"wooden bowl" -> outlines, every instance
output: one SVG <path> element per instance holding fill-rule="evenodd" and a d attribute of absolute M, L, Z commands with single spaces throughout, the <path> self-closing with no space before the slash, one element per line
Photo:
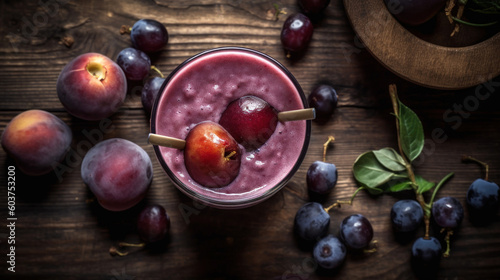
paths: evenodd
<path fill-rule="evenodd" d="M 381 63 L 390 70 L 401 77 L 414 83 L 431 88 L 451 90 L 471 87 L 492 79 L 500 74 L 500 32 L 479 43 L 463 47 L 445 47 L 422 40 L 409 31 L 403 26 L 390 14 L 383 0 L 344 0 L 344 5 L 353 28 L 369 52 Z"/>

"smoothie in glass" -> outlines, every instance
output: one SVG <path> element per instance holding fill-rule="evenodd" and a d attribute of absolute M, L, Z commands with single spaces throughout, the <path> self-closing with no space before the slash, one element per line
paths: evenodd
<path fill-rule="evenodd" d="M 185 139 L 189 131 L 199 123 L 206 121 L 218 122 L 229 103 L 243 96 L 251 95 L 256 96 L 266 101 L 279 112 L 305 108 L 307 106 L 305 97 L 298 83 L 284 67 L 272 58 L 257 51 L 241 48 L 220 48 L 204 52 L 189 59 L 172 72 L 165 82 L 154 105 L 151 120 L 151 132 L 181 139 Z M 246 151 L 243 147 L 239 174 L 229 185 L 218 188 L 207 188 L 199 184 L 190 177 L 185 167 L 183 151 L 172 148 L 155 146 L 155 152 L 162 166 L 178 188 L 186 194 L 209 205 L 221 208 L 239 208 L 253 205 L 269 197 L 283 187 L 299 167 L 306 152 L 309 140 L 311 126 L 310 121 L 300 121 L 279 122 L 272 136 L 259 149 Z"/>

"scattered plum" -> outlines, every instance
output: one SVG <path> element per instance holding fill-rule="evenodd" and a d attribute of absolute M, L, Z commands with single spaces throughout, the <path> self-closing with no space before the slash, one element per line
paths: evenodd
<path fill-rule="evenodd" d="M 81 173 L 83 181 L 90 189 L 96 197 L 102 207 L 111 211 L 120 211 L 125 210 L 135 205 L 145 197 L 151 183 L 153 176 L 153 172 L 152 163 L 147 153 L 139 146 L 131 141 L 119 138 L 113 138 L 100 142 L 88 151 L 83 160 L 81 167 Z"/>
<path fill-rule="evenodd" d="M 237 142 L 223 127 L 216 123 L 210 121 L 206 121 L 196 125 L 187 135 L 184 151 L 185 164 L 188 172 L 193 179 L 204 187 L 213 188 L 222 187 L 228 185 L 238 175 L 241 161 L 241 152 Z"/>
<path fill-rule="evenodd" d="M 346 257 L 347 251 L 345 245 L 336 237 L 330 234 L 323 238 L 317 242 L 313 249 L 313 257 L 317 264 L 322 267 L 326 269 L 333 269 L 338 267 L 342 264 Z"/>
<path fill-rule="evenodd" d="M 166 27 L 158 21 L 151 19 L 142 19 L 135 22 L 130 31 L 130 35 L 132 44 L 135 48 L 143 51 L 147 53 L 151 53 L 159 51 L 167 45 L 168 41 L 168 33 Z"/>
<path fill-rule="evenodd" d="M 485 179 L 476 179 L 470 186 L 467 192 L 466 199 L 468 205 L 473 213 L 474 217 L 479 217 L 479 215 L 483 215 L 487 218 L 488 217 L 494 216 L 498 208 L 499 203 L 499 199 L 500 188 L 496 183 L 484 180 Z"/>
<path fill-rule="evenodd" d="M 140 81 L 147 77 L 151 69 L 151 61 L 147 54 L 142 51 L 130 47 L 124 49 L 119 53 L 117 57 L 116 62 L 122 69 L 127 79 L 135 81 Z"/>
<path fill-rule="evenodd" d="M 360 214 L 355 214 L 347 217 L 341 222 L 340 229 L 340 237 L 346 246 L 353 249 L 361 249 L 367 247 L 370 243 L 373 237 L 373 229 L 370 222 L 367 218 Z"/>
<path fill-rule="evenodd" d="M 434 237 L 424 238 L 420 237 L 413 243 L 411 251 L 411 260 L 414 271 L 419 275 L 426 275 L 427 280 L 438 268 L 441 258 L 442 252 L 442 248 L 441 244 L 438 239 Z"/>
<path fill-rule="evenodd" d="M 219 124 L 223 127 L 234 137 L 236 141 L 244 146 L 248 150 L 253 150 L 258 148 L 266 142 L 275 131 L 278 121 L 276 110 L 265 101 L 260 98 L 253 96 L 244 96 L 230 103 L 222 115 Z"/>
<path fill-rule="evenodd" d="M 443 228 L 448 228 L 450 229 L 458 227 L 462 221 L 464 216 L 464 210 L 460 202 L 456 198 L 448 196 L 449 197 L 443 197 L 434 202 L 432 206 L 432 215 L 437 225 Z"/>
<path fill-rule="evenodd" d="M 311 164 L 306 174 L 306 180 L 308 189 L 313 192 L 320 194 L 326 194 L 330 192 L 335 186 L 337 182 L 338 174 L 338 170 L 334 164 L 321 161 L 316 161 Z"/>
<path fill-rule="evenodd" d="M 304 12 L 305 14 L 310 15 L 315 15 L 319 14 L 324 11 L 329 4 L 331 0 L 298 0 L 298 3 L 300 7 Z"/>
<path fill-rule="evenodd" d="M 35 176 L 46 174 L 52 170 L 54 165 L 61 161 L 64 157 L 69 149 L 72 139 L 72 133 L 69 127 L 60 119 L 54 115 L 48 112 L 40 110 L 28 110 L 18 115 L 12 119 L 6 127 L 1 138 L 1 145 L 8 155 L 14 159 L 19 169 L 28 175 Z"/>
<path fill-rule="evenodd" d="M 296 233 L 304 240 L 310 241 L 314 241 L 318 240 L 323 237 L 328 233 L 328 229 L 330 224 L 330 217 L 327 211 L 324 209 L 322 205 L 316 202 L 308 202 L 301 207 L 297 212 L 294 221 L 294 228 Z"/>
<path fill-rule="evenodd" d="M 289 52 L 293 53 L 297 53 L 303 51 L 308 45 L 311 40 L 313 33 L 313 25 L 308 17 L 301 13 L 291 14 L 285 21 L 281 33 L 281 42 L 284 49 Z"/>
<path fill-rule="evenodd" d="M 143 107 L 149 115 L 152 111 L 153 105 L 164 81 L 165 81 L 165 78 L 158 77 L 154 77 L 149 79 L 144 83 L 144 85 L 141 94 L 141 100 Z"/>
<path fill-rule="evenodd" d="M 337 168 L 335 164 L 326 162 L 326 157 L 327 149 L 330 143 L 336 139 L 332 136 L 329 136 L 327 140 L 323 145 L 323 161 L 316 161 L 311 164 L 306 174 L 306 181 L 308 189 L 312 192 L 318 194 L 323 195 L 328 193 L 337 185 L 338 172 Z"/>
<path fill-rule="evenodd" d="M 489 166 L 488 164 L 470 156 L 463 156 L 462 161 L 465 162 L 471 161 L 482 165 L 485 169 L 485 175 L 484 179 L 480 178 L 475 180 L 470 186 L 466 194 L 466 200 L 468 208 L 470 212 L 470 216 L 473 222 L 481 224 L 482 223 L 487 223 L 493 220 L 496 214 L 499 205 L 500 187 L 495 183 L 488 180 L 489 172 Z"/>
<path fill-rule="evenodd" d="M 424 214 L 423 210 L 421 206 L 417 201 L 409 199 L 405 199 L 397 201 L 392 207 L 391 210 L 391 220 L 393 228 L 396 232 L 411 232 L 416 230 L 422 223 L 424 218 Z"/>
<path fill-rule="evenodd" d="M 140 213 L 138 217 L 137 225 L 137 229 L 140 237 L 144 242 L 149 243 L 156 242 L 164 239 L 166 236 L 170 228 L 170 218 L 167 214 L 166 210 L 160 205 L 151 205 L 144 208 Z"/>
<path fill-rule="evenodd" d="M 337 106 L 338 98 L 337 93 L 333 87 L 329 85 L 325 84 L 320 84 L 313 89 L 308 97 L 308 102 L 310 107 L 315 108 L 316 114 L 315 121 L 322 124 L 327 122 Z"/>
<path fill-rule="evenodd" d="M 61 102 L 68 112 L 76 117 L 86 120 L 99 120 L 108 117 L 118 110 L 123 103 L 126 96 L 127 88 L 127 83 L 125 75 L 122 69 L 113 61 L 104 55 L 96 53 L 87 53 L 79 56 L 68 63 L 62 70 L 57 81 L 57 93 Z"/>
<path fill-rule="evenodd" d="M 421 1 L 409 0 L 384 0 L 388 9 L 400 22 L 413 26 L 419 25 L 426 22 L 436 15 L 444 6 L 447 0 L 425 0 Z"/>

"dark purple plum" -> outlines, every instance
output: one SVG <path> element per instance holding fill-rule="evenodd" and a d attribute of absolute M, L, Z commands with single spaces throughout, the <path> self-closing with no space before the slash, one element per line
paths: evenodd
<path fill-rule="evenodd" d="M 333 269 L 338 267 L 342 264 L 346 257 L 347 252 L 345 245 L 336 237 L 330 234 L 323 238 L 317 242 L 313 249 L 313 257 L 317 264 L 321 267 L 327 269 Z"/>
<path fill-rule="evenodd" d="M 150 205 L 143 209 L 140 213 L 138 217 L 137 224 L 137 228 L 140 238 L 146 243 L 150 243 L 159 241 L 164 239 L 169 231 L 170 227 L 170 218 L 167 213 L 165 209 L 160 205 Z"/>
<path fill-rule="evenodd" d="M 316 15 L 322 13 L 330 3 L 330 0 L 298 0 L 298 3 L 300 7 L 304 12 L 305 14 L 312 15 Z"/>
<path fill-rule="evenodd" d="M 147 77 L 150 71 L 151 67 L 151 61 L 147 54 L 137 49 L 131 48 L 125 48 L 117 55 L 116 63 L 121 67 L 124 72 L 127 79 L 135 81 L 140 81 Z"/>
<path fill-rule="evenodd" d="M 322 205 L 316 202 L 308 202 L 301 207 L 296 214 L 294 221 L 294 228 L 296 233 L 303 239 L 309 241 L 314 241 L 318 240 L 323 237 L 327 234 L 330 223 L 330 216 L 325 210 Z"/>
<path fill-rule="evenodd" d="M 311 164 L 308 170 L 306 176 L 306 180 L 308 189 L 314 193 L 323 194 L 329 193 L 335 186 L 337 182 L 338 175 L 338 171 L 335 165 L 331 163 L 327 163 L 322 161 L 316 161 Z"/>
<path fill-rule="evenodd" d="M 149 79 L 144 83 L 144 84 L 143 88 L 141 92 L 141 100 L 143 107 L 149 115 L 152 111 L 153 105 L 158 95 L 162 85 L 165 80 L 165 78 L 158 77 L 154 77 Z"/>
<path fill-rule="evenodd" d="M 370 222 L 367 218 L 360 214 L 355 214 L 345 218 L 340 225 L 340 238 L 344 243 L 348 247 L 354 249 L 359 249 L 366 248 L 370 243 L 373 237 L 373 229 Z"/>
<path fill-rule="evenodd" d="M 500 188 L 496 183 L 487 181 L 483 179 L 477 179 L 472 183 L 467 192 L 466 199 L 468 205 L 472 211 L 477 212 L 474 214 L 481 214 L 489 216 L 495 214 L 499 205 L 499 196 Z"/>
<path fill-rule="evenodd" d="M 297 53 L 303 51 L 308 45 L 311 40 L 313 33 L 314 28 L 309 18 L 301 13 L 291 14 L 285 21 L 281 33 L 281 40 L 283 48 L 288 51 L 292 53 Z"/>
<path fill-rule="evenodd" d="M 320 84 L 313 89 L 308 97 L 308 103 L 311 108 L 315 108 L 316 114 L 315 121 L 319 123 L 326 123 L 334 112 L 335 108 L 337 107 L 338 97 L 337 93 L 333 87 L 329 85 L 324 84 Z"/>
<path fill-rule="evenodd" d="M 145 197 L 151 183 L 153 176 L 153 172 L 152 163 L 147 153 L 139 146 L 131 141 L 119 138 L 112 138 L 101 142 L 97 144 L 88 151 L 83 160 L 81 167 L 81 174 L 83 181 L 90 189 L 95 196 L 102 207 L 111 211 L 120 211 L 128 209 L 135 205 Z"/>
<path fill-rule="evenodd" d="M 441 244 L 438 239 L 434 237 L 424 238 L 420 237 L 413 243 L 411 251 L 411 260 L 413 268 L 417 275 L 422 275 L 430 276 L 438 269 L 441 258 L 442 252 L 442 248 Z"/>
<path fill-rule="evenodd" d="M 151 19 L 141 19 L 135 23 L 132 27 L 130 35 L 132 44 L 135 48 L 143 51 L 147 53 L 152 53 L 157 52 L 161 50 L 167 45 L 169 36 L 166 27 L 158 21 Z"/>
<path fill-rule="evenodd" d="M 436 15 L 444 6 L 447 0 L 423 0 L 419 1 L 413 0 L 384 0 L 389 11 L 391 13 L 402 23 L 414 26 L 419 25 L 426 22 Z"/>
<path fill-rule="evenodd" d="M 455 198 L 450 196 L 441 198 L 433 203 L 432 208 L 432 215 L 436 224 L 443 228 L 453 229 L 459 226 L 463 219 L 464 215 L 464 210 L 460 202 Z"/>
<path fill-rule="evenodd" d="M 410 232 L 414 231 L 422 224 L 424 216 L 423 210 L 421 206 L 417 201 L 413 200 L 400 200 L 395 203 L 391 209 L 391 219 L 393 227 L 396 232 Z"/>

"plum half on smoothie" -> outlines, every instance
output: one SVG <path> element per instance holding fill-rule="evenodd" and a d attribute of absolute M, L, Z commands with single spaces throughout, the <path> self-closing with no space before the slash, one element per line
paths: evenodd
<path fill-rule="evenodd" d="M 300 86 L 290 73 L 275 60 L 260 52 L 243 48 L 220 48 L 203 52 L 189 59 L 174 70 L 167 79 L 153 109 L 151 121 L 151 133 L 187 140 L 188 134 L 201 123 L 206 122 L 219 123 L 239 144 L 238 155 L 239 167 L 228 183 L 215 186 L 206 186 L 191 176 L 185 150 L 155 146 L 155 152 L 161 164 L 176 186 L 187 195 L 215 207 L 226 208 L 238 208 L 252 205 L 269 197 L 283 187 L 300 166 L 308 146 L 311 124 L 306 120 L 283 122 L 277 120 L 276 113 L 307 108 L 307 102 Z M 250 127 L 267 128 L 265 137 L 250 131 L 250 145 L 246 145 L 239 137 L 248 137 L 247 129 L 242 129 L 237 121 L 249 122 Z M 257 113 L 257 118 L 252 120 L 241 114 L 240 104 L 245 101 L 250 101 L 252 108 L 260 108 Z M 237 122 L 228 126 L 224 119 Z"/>

